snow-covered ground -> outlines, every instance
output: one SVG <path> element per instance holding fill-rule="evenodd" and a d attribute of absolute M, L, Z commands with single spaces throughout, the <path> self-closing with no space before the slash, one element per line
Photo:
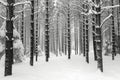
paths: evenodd
<path fill-rule="evenodd" d="M 120 80 L 120 57 L 119 55 L 117 56 L 115 61 L 112 61 L 110 56 L 106 57 L 104 57 L 104 72 L 102 73 L 98 70 L 97 69 L 97 62 L 94 61 L 91 54 L 90 59 L 90 64 L 88 64 L 85 62 L 85 58 L 81 55 L 72 55 L 72 57 L 70 61 L 69 59 L 68 61 L 67 56 L 58 56 L 60 57 L 53 56 L 51 57 L 49 62 L 45 62 L 45 58 L 43 57 L 39 57 L 39 61 L 34 63 L 34 65 L 32 68 L 29 64 L 29 60 L 26 60 L 26 61 L 22 63 L 16 64 L 13 65 L 13 75 L 8 77 L 4 77 L 4 66 L 2 62 L 4 61 L 4 56 L 0 62 L 0 80 Z"/>

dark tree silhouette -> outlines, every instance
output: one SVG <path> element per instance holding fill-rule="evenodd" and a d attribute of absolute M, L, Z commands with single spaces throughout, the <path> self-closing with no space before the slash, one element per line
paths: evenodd
<path fill-rule="evenodd" d="M 33 66 L 34 60 L 34 52 L 35 48 L 34 45 L 35 47 L 34 42 L 34 0 L 31 0 L 31 33 L 30 31 L 31 35 L 30 33 L 31 37 L 31 45 L 29 46 L 31 46 L 30 59 L 30 65 Z"/>
<path fill-rule="evenodd" d="M 88 20 L 88 16 L 86 16 L 85 24 L 86 26 L 86 30 L 85 32 L 86 36 L 85 34 L 86 41 L 86 45 L 85 43 L 86 46 L 86 50 L 85 48 L 86 52 L 85 50 L 86 55 L 85 53 L 86 57 L 86 62 L 89 63 L 89 27 Z M 87 4 L 85 8 L 88 9 L 88 8 Z"/>
<path fill-rule="evenodd" d="M 68 17 L 67 15 L 68 19 L 67 22 L 68 20 L 68 59 L 72 58 L 71 57 L 71 33 L 70 20 L 70 4 L 68 2 L 68 15 L 67 13 Z"/>
<path fill-rule="evenodd" d="M 102 34 L 100 24 L 101 26 L 101 14 L 96 14 L 96 48 L 97 58 L 98 66 L 97 64 L 98 70 L 99 68 L 102 73 L 103 71 L 103 67 L 102 54 Z M 99 12 L 101 11 L 100 0 L 96 0 L 96 4 L 100 6 L 96 8 L 96 11 Z"/>
<path fill-rule="evenodd" d="M 115 33 L 114 20 L 114 9 L 112 9 L 112 18 L 111 16 L 112 20 L 112 60 L 114 60 L 114 57 L 116 53 L 115 40 Z M 114 5 L 113 0 L 111 0 L 111 3 L 113 7 Z"/>
<path fill-rule="evenodd" d="M 93 32 L 96 32 L 95 27 L 95 20 L 96 22 L 95 14 L 93 14 L 92 17 L 92 22 L 93 20 L 92 24 L 92 28 L 93 34 L 92 32 L 93 38 L 93 43 L 94 55 L 94 60 L 97 60 L 96 47 L 95 48 L 96 44 L 95 37 L 95 33 Z M 93 5 L 92 9 L 95 10 L 95 7 Z M 91 1 L 95 2 L 95 0 L 93 0 Z"/>
<path fill-rule="evenodd" d="M 35 45 L 35 49 L 36 57 L 36 61 L 38 61 L 38 42 L 39 38 L 38 40 L 39 36 L 38 33 L 39 35 L 39 31 L 38 18 L 38 13 L 36 15 L 37 19 L 36 17 L 36 32 Z M 37 0 L 36 2 L 37 6 L 36 4 L 37 8 L 39 7 L 38 1 L 39 2 L 38 0 Z M 38 8 L 37 10 L 38 12 Z"/>
<path fill-rule="evenodd" d="M 49 60 L 49 0 L 45 0 L 46 2 L 46 13 L 45 26 L 45 49 L 46 61 L 47 63 Z"/>
<path fill-rule="evenodd" d="M 84 57 L 86 52 L 86 48 L 85 45 L 86 47 L 85 43 L 86 45 L 85 39 L 86 41 L 85 36 L 85 15 L 83 15 L 83 27 L 82 25 L 83 29 L 83 40 L 82 38 L 83 42 L 83 55 Z M 85 8 L 85 5 L 83 3 L 83 8 Z"/>
<path fill-rule="evenodd" d="M 6 45 L 5 53 L 6 51 L 5 62 L 5 76 L 12 75 L 12 71 L 13 57 L 13 22 L 12 18 L 14 17 L 14 6 L 12 5 L 16 2 L 13 0 L 7 0 L 8 5 L 6 11 L 7 9 L 6 13 L 7 11 L 7 15 L 6 18 L 7 16 L 6 25 L 6 33 L 7 39 L 6 37 L 6 42 L 5 47 Z"/>

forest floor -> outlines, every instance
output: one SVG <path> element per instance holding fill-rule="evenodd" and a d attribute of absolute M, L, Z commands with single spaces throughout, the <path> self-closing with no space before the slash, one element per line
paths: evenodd
<path fill-rule="evenodd" d="M 30 66 L 29 63 L 29 59 L 22 63 L 16 64 L 13 65 L 13 75 L 8 77 L 4 77 L 4 67 L 3 63 L 4 61 L 4 57 L 0 62 L 0 80 L 120 80 L 120 56 L 118 55 L 114 61 L 111 60 L 111 56 L 107 56 L 103 57 L 104 67 L 104 71 L 102 74 L 97 68 L 97 64 L 92 57 L 91 55 L 90 58 L 90 62 L 88 65 L 85 61 L 85 58 L 81 55 L 72 55 L 71 59 L 69 60 L 68 61 L 67 56 L 61 56 L 57 57 L 52 55 L 49 62 L 45 62 L 45 59 L 43 55 L 43 57 L 39 57 L 39 61 L 34 63 L 34 66 Z"/>

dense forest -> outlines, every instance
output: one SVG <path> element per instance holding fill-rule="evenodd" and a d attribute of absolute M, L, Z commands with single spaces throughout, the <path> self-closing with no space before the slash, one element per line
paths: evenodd
<path fill-rule="evenodd" d="M 13 67 L 12 66 L 17 63 L 18 64 L 24 62 L 26 58 L 29 58 L 29 62 L 30 66 L 34 66 L 34 63 L 38 62 L 41 57 L 41 56 L 45 56 L 45 61 L 49 63 L 50 60 L 52 55 L 55 55 L 56 57 L 63 56 L 67 56 L 68 60 L 73 59 L 72 55 L 83 56 L 88 65 L 90 62 L 91 50 L 92 52 L 92 58 L 97 64 L 97 69 L 104 73 L 104 56 L 108 56 L 114 61 L 116 57 L 120 56 L 120 40 L 119 42 L 120 36 L 120 0 L 0 0 L 0 55 L 0 60 L 5 54 L 5 66 L 4 64 L 5 69 L 4 74 L 5 76 L 12 75 L 12 71 Z"/>

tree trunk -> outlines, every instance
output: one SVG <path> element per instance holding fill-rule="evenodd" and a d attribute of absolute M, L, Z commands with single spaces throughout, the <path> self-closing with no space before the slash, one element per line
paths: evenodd
<path fill-rule="evenodd" d="M 36 31 L 35 44 L 35 49 L 36 57 L 36 61 L 38 61 L 38 41 L 39 35 L 38 36 L 39 32 L 38 28 L 39 30 L 38 21 L 38 13 L 36 15 L 37 19 L 36 17 Z M 36 2 L 37 6 L 36 4 L 37 8 L 39 7 L 38 0 Z M 38 11 L 38 9 L 36 10 Z"/>
<path fill-rule="evenodd" d="M 35 51 L 34 42 L 34 0 L 31 0 L 31 46 L 30 44 L 31 48 L 30 59 L 30 65 L 33 66 L 34 60 L 34 49 Z"/>
<path fill-rule="evenodd" d="M 46 62 L 50 61 L 49 60 L 49 0 L 46 0 L 46 13 L 45 26 L 45 50 L 46 58 Z"/>
<path fill-rule="evenodd" d="M 96 35 L 97 33 L 96 38 L 96 48 L 97 58 L 98 66 L 97 64 L 98 70 L 99 68 L 102 73 L 103 71 L 103 66 L 102 53 L 102 39 L 101 26 L 100 28 L 101 22 L 101 14 L 96 14 Z M 100 6 L 96 8 L 97 13 L 98 12 L 101 12 L 101 6 Z M 100 4 L 100 0 L 96 0 L 97 5 L 99 5 Z"/>
<path fill-rule="evenodd" d="M 93 21 L 92 25 L 92 29 L 93 33 L 92 32 L 93 38 L 93 44 L 94 56 L 94 60 L 97 60 L 96 47 L 95 34 L 94 32 L 96 32 L 95 28 L 95 24 L 96 18 L 95 20 L 95 15 L 93 13 L 92 17 L 92 21 Z M 92 7 L 94 11 L 95 9 L 94 5 L 93 7 Z M 95 2 L 95 0 L 91 0 L 94 2 Z"/>
<path fill-rule="evenodd" d="M 14 17 L 14 6 L 12 5 L 16 2 L 13 0 L 7 0 L 7 2 L 9 5 L 8 4 L 6 11 L 7 9 L 7 15 L 6 28 L 6 33 L 7 39 L 6 37 L 6 42 L 5 46 L 6 46 L 5 50 L 6 54 L 5 59 L 5 76 L 7 76 L 12 75 L 12 71 L 13 57 L 13 22 L 12 18 Z"/>
<path fill-rule="evenodd" d="M 112 20 L 112 59 L 113 61 L 116 54 L 116 52 L 115 48 L 116 50 L 115 45 L 115 33 L 114 20 L 114 9 L 112 9 L 112 18 L 111 16 Z M 113 0 L 111 0 L 112 6 L 114 6 L 114 4 Z"/>
<path fill-rule="evenodd" d="M 89 63 L 89 29 L 88 20 L 88 16 L 86 16 L 86 22 L 85 20 L 86 24 L 86 55 L 85 53 L 86 57 L 86 62 Z"/>
<path fill-rule="evenodd" d="M 71 33 L 70 20 L 70 6 L 68 2 L 68 59 L 72 58 L 71 57 Z"/>

